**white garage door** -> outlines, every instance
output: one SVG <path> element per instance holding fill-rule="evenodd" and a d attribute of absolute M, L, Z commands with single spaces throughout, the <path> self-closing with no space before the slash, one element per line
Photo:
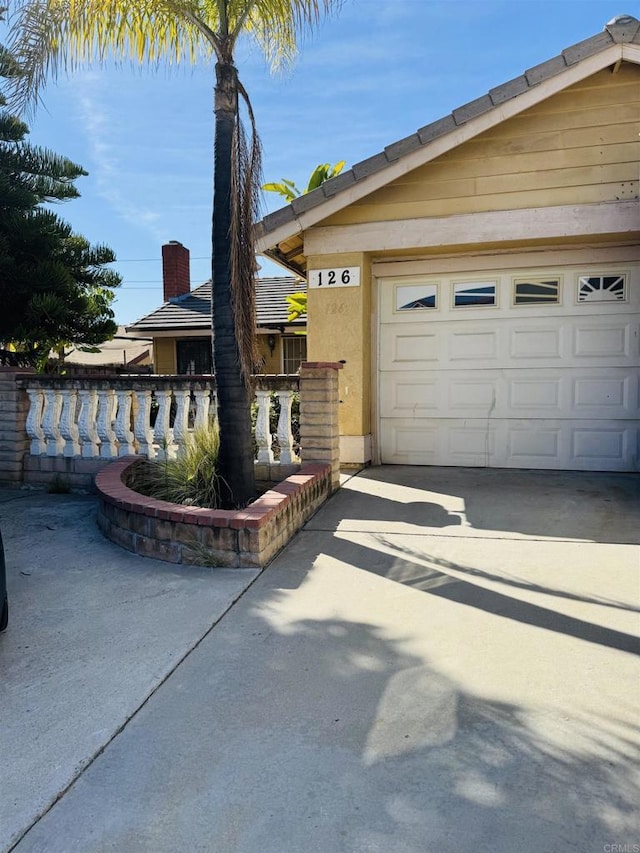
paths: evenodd
<path fill-rule="evenodd" d="M 379 442 L 382 463 L 589 470 L 632 471 L 639 470 L 639 376 L 640 268 L 639 264 L 613 265 L 595 269 L 575 267 L 422 277 L 386 278 L 379 281 L 380 332 L 379 337 Z"/>

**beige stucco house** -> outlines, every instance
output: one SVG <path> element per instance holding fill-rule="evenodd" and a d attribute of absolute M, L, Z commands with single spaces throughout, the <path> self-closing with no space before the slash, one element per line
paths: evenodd
<path fill-rule="evenodd" d="M 351 463 L 367 462 L 589 470 L 637 470 L 639 466 L 640 170 L 640 21 L 623 15 L 595 35 L 399 141 L 266 218 L 258 226 L 258 251 L 308 279 L 308 353 L 312 361 L 345 361 L 341 376 L 341 461 Z"/>

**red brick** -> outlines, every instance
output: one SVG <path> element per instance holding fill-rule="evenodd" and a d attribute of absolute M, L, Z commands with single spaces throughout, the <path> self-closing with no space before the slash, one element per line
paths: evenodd
<path fill-rule="evenodd" d="M 186 524 L 193 525 L 197 525 L 199 520 L 200 516 L 198 512 L 198 508 L 191 507 L 185 508 L 182 513 L 181 523 Z"/>

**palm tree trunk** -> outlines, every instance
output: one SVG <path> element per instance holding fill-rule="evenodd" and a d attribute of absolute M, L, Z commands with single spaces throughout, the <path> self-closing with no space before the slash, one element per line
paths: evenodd
<path fill-rule="evenodd" d="M 231 196 L 234 135 L 238 110 L 237 72 L 233 64 L 218 62 L 216 67 L 215 112 L 214 193 L 212 237 L 212 308 L 213 360 L 218 398 L 218 412 L 220 435 L 219 472 L 223 481 L 223 507 L 230 508 L 245 506 L 255 495 L 254 455 L 251 428 L 251 395 L 242 376 L 236 339 L 231 280 L 231 245 L 230 232 L 233 200 Z"/>

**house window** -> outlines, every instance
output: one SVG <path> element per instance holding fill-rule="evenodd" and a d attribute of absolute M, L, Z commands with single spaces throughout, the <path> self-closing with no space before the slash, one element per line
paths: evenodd
<path fill-rule="evenodd" d="M 455 282 L 453 284 L 454 307 L 487 306 L 492 306 L 496 305 L 496 298 L 497 282 L 494 280 L 490 281 L 477 281 Z"/>
<path fill-rule="evenodd" d="M 178 374 L 195 375 L 207 375 L 212 373 L 212 363 L 211 338 L 194 338 L 192 339 L 185 339 L 176 341 L 176 352 L 177 370 Z"/>
<path fill-rule="evenodd" d="M 559 304 L 559 291 L 560 281 L 558 278 L 552 279 L 532 277 L 519 279 L 514 280 L 514 304 L 518 305 L 531 304 L 536 305 Z"/>
<path fill-rule="evenodd" d="M 283 370 L 284 374 L 293 374 L 297 373 L 302 362 L 306 361 L 307 355 L 307 343 L 306 336 L 302 335 L 296 335 L 298 336 L 282 337 L 283 361 Z"/>
<path fill-rule="evenodd" d="M 624 301 L 626 297 L 626 275 L 620 275 L 578 276 L 578 302 L 599 302 Z"/>

